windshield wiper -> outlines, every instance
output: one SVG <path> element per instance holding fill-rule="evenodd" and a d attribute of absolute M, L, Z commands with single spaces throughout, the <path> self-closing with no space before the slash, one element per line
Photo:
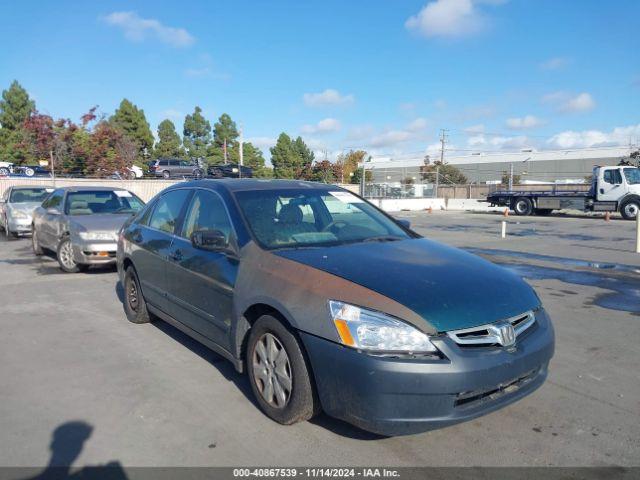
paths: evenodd
<path fill-rule="evenodd" d="M 382 236 L 377 236 L 366 238 L 360 241 L 364 242 L 362 243 L 369 242 L 387 242 L 403 240 L 403 237 L 394 236 L 388 235 L 380 235 Z"/>

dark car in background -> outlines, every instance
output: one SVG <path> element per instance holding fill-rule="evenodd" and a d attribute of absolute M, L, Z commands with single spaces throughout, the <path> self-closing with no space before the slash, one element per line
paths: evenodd
<path fill-rule="evenodd" d="M 245 166 L 241 166 L 237 164 L 225 164 L 223 165 L 213 165 L 209 166 L 207 172 L 209 177 L 216 178 L 253 178 L 253 170 L 250 168 Z"/>
<path fill-rule="evenodd" d="M 124 223 L 131 215 L 136 213 L 144 206 L 144 202 L 130 191 L 105 187 L 89 187 L 65 187 L 54 190 L 33 213 L 32 232 L 32 247 L 35 255 L 42 255 L 44 249 L 55 252 L 61 269 L 72 273 L 84 270 L 93 265 L 115 264 L 118 232 Z"/>
<path fill-rule="evenodd" d="M 205 170 L 199 163 L 178 159 L 161 159 L 150 162 L 149 167 L 150 173 L 156 177 L 165 178 L 163 179 L 190 177 L 197 178 L 202 178 Z"/>
<path fill-rule="evenodd" d="M 124 309 L 131 323 L 144 323 L 156 318 L 163 319 L 230 360 L 239 372 L 246 371 L 258 405 L 270 418 L 287 425 L 310 418 L 320 411 L 382 435 L 410 434 L 468 420 L 506 406 L 536 390 L 544 381 L 554 349 L 553 325 L 532 288 L 516 275 L 475 255 L 425 239 L 360 197 L 334 186 L 307 182 L 220 179 L 183 183 L 166 189 L 124 225 L 118 241 L 117 265 L 124 292 Z"/>

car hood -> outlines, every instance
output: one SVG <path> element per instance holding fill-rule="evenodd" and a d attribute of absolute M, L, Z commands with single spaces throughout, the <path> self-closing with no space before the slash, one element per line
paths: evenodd
<path fill-rule="evenodd" d="M 108 232 L 117 232 L 131 215 L 129 214 L 93 214 L 91 215 L 77 215 L 68 217 L 70 222 L 80 230 Z"/>
<path fill-rule="evenodd" d="M 342 246 L 291 249 L 275 251 L 276 255 L 325 271 L 356 283 L 401 303 L 419 315 L 439 332 L 477 326 L 512 317 L 539 306 L 540 302 L 532 288 L 519 277 L 507 270 L 470 253 L 425 239 L 410 239 L 401 241 L 351 244 Z"/>
<path fill-rule="evenodd" d="M 16 203 L 8 204 L 9 210 L 13 212 L 18 212 L 16 211 L 22 212 L 26 214 L 31 215 L 36 208 L 40 206 L 40 203 L 36 202 L 26 202 L 22 203 Z"/>

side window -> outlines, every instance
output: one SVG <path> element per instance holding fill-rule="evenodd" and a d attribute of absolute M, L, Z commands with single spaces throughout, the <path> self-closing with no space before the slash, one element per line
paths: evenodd
<path fill-rule="evenodd" d="M 137 222 L 138 225 L 148 226 L 151 215 L 157 203 L 158 202 L 153 202 L 152 204 L 148 205 L 142 214 Z"/>
<path fill-rule="evenodd" d="M 177 190 L 166 193 L 158 200 L 149 221 L 149 227 L 168 233 L 174 233 L 175 228 L 184 204 L 189 195 L 190 190 Z"/>
<path fill-rule="evenodd" d="M 622 177 L 620 172 L 618 168 L 614 170 L 605 170 L 603 178 L 606 183 L 617 185 L 615 184 L 621 184 L 622 182 Z"/>
<path fill-rule="evenodd" d="M 186 216 L 182 231 L 181 236 L 185 238 L 190 238 L 193 232 L 205 230 L 210 231 L 217 230 L 222 232 L 228 240 L 232 230 L 231 224 L 224 205 L 219 196 L 211 192 L 203 190 L 197 190 L 193 197 L 189 210 Z"/>
<path fill-rule="evenodd" d="M 51 208 L 56 208 L 61 209 L 62 201 L 63 201 L 64 193 L 62 190 L 56 190 L 43 202 L 42 207 L 46 209 Z"/>
<path fill-rule="evenodd" d="M 164 160 L 160 161 L 159 162 L 159 166 L 166 166 L 168 165 L 168 161 Z"/>
<path fill-rule="evenodd" d="M 170 160 L 169 163 L 170 166 L 177 166 L 179 165 L 179 161 L 175 160 Z"/>

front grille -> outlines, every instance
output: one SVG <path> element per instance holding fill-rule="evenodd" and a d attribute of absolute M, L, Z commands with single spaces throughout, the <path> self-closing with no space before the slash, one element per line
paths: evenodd
<path fill-rule="evenodd" d="M 533 311 L 529 311 L 523 314 L 513 317 L 502 322 L 498 322 L 465 329 L 455 330 L 447 332 L 448 336 L 459 345 L 466 348 L 496 346 L 501 345 L 500 339 L 496 332 L 495 326 L 501 323 L 507 322 L 511 324 L 515 332 L 516 339 L 530 329 L 535 323 L 535 315 Z"/>
<path fill-rule="evenodd" d="M 512 380 L 488 389 L 465 392 L 458 394 L 454 403 L 454 407 L 471 407 L 476 405 L 480 402 L 494 401 L 506 394 L 511 394 L 517 391 L 530 382 L 535 379 L 541 369 L 536 368 Z"/>

